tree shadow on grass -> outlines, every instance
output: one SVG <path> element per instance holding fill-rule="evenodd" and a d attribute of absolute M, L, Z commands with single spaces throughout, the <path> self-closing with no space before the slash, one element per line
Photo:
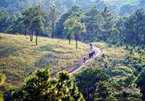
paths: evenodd
<path fill-rule="evenodd" d="M 50 51 L 56 48 L 59 48 L 57 46 L 53 45 L 47 45 L 39 47 L 40 50 L 43 51 Z"/>
<path fill-rule="evenodd" d="M 56 65 L 56 61 L 58 57 L 51 55 L 45 55 L 43 56 L 37 61 L 35 65 L 38 67 L 45 68 L 49 67 L 51 65 Z"/>
<path fill-rule="evenodd" d="M 9 48 L 5 48 L 1 50 L 0 51 L 0 58 L 5 57 L 7 57 L 11 55 L 17 55 L 19 50 L 21 49 L 14 47 L 7 47 Z"/>

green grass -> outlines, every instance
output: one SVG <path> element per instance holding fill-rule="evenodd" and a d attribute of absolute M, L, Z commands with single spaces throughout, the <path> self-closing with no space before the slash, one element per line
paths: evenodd
<path fill-rule="evenodd" d="M 65 67 L 70 65 L 78 59 L 82 57 L 82 55 L 86 54 L 88 52 L 89 48 L 87 44 L 82 44 L 84 43 L 79 42 L 79 47 L 76 51 L 75 46 L 75 41 L 72 41 L 71 45 L 70 43 L 69 45 L 67 40 L 55 39 L 40 37 L 38 37 L 38 46 L 35 45 L 35 40 L 32 42 L 29 41 L 29 36 L 17 35 L 15 35 L 0 33 L 0 72 L 6 75 L 7 79 L 6 80 L 6 85 L 10 84 L 15 86 L 20 85 L 24 82 L 24 79 L 28 76 L 35 70 L 38 68 L 49 68 L 51 72 L 57 72 L 65 68 Z"/>

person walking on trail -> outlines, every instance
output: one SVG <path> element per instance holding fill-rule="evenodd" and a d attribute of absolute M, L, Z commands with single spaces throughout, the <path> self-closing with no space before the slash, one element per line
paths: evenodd
<path fill-rule="evenodd" d="M 90 46 L 90 50 L 94 49 L 93 48 L 93 44 L 91 43 L 88 45 Z"/>
<path fill-rule="evenodd" d="M 91 52 L 89 52 L 89 58 L 91 58 Z"/>
<path fill-rule="evenodd" d="M 90 51 L 89 54 L 89 55 L 90 60 L 93 56 L 93 51 Z"/>
<path fill-rule="evenodd" d="M 90 41 L 89 45 L 90 47 L 89 56 L 90 60 L 93 56 L 93 45 Z"/>
<path fill-rule="evenodd" d="M 93 53 L 92 51 L 93 57 L 94 57 L 96 53 L 94 50 Z"/>
<path fill-rule="evenodd" d="M 91 47 L 93 45 L 91 41 L 90 44 Z"/>
<path fill-rule="evenodd" d="M 84 56 L 83 59 L 83 63 L 87 62 L 86 61 L 86 56 Z"/>

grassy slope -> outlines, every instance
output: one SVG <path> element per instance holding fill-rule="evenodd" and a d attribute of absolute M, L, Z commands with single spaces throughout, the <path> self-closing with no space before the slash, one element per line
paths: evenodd
<path fill-rule="evenodd" d="M 15 35 L 6 34 L 0 33 L 0 72 L 1 72 L 6 75 L 7 78 L 6 83 L 7 87 L 10 84 L 15 85 L 19 85 L 23 82 L 24 78 L 31 74 L 31 72 L 38 68 L 49 68 L 52 72 L 56 72 L 71 64 L 81 57 L 82 55 L 87 53 L 88 49 L 88 47 L 87 45 L 80 42 L 79 43 L 79 48 L 77 51 L 75 48 L 75 42 L 73 41 L 71 45 L 69 45 L 67 40 L 54 39 L 39 37 L 38 40 L 38 46 L 35 46 L 35 42 L 30 42 L 29 40 L 29 36 Z"/>

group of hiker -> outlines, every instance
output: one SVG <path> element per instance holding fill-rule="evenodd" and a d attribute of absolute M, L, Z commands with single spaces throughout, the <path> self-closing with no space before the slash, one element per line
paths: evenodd
<path fill-rule="evenodd" d="M 94 47 L 92 43 L 90 43 L 89 46 L 90 46 L 90 50 L 88 56 L 89 54 L 89 59 L 93 58 L 96 53 L 94 49 Z M 86 56 L 84 56 L 83 59 L 83 63 L 85 63 L 87 59 L 86 60 Z"/>

